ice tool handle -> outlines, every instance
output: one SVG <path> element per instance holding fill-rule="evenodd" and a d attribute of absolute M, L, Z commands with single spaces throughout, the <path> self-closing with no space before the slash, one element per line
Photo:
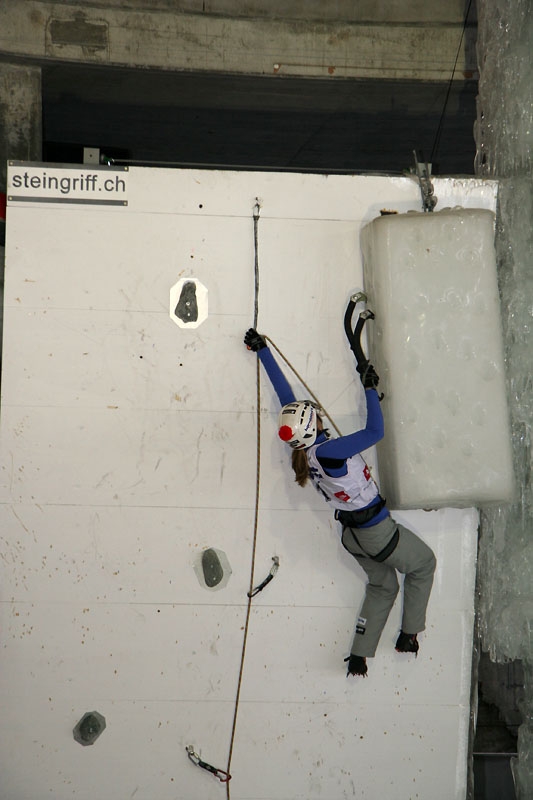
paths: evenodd
<path fill-rule="evenodd" d="M 358 292 L 351 297 L 346 310 L 344 318 L 344 326 L 346 335 L 359 367 L 364 367 L 369 363 L 369 359 L 365 355 L 361 343 L 362 332 L 365 324 L 368 319 L 374 319 L 375 315 L 371 310 L 367 309 L 360 313 L 356 325 L 352 329 L 352 318 L 357 303 L 366 301 L 366 295 L 362 292 Z"/>

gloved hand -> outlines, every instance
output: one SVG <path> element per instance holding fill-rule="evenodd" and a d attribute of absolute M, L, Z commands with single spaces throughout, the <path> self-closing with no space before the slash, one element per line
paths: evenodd
<path fill-rule="evenodd" d="M 348 662 L 347 671 L 347 678 L 351 675 L 358 676 L 366 677 L 368 670 L 366 662 L 366 658 L 351 654 L 349 657 L 344 659 L 345 662 Z"/>
<path fill-rule="evenodd" d="M 254 328 L 250 328 L 246 333 L 244 338 L 244 342 L 247 347 L 254 352 L 256 352 L 262 349 L 267 346 L 266 342 L 263 336 L 258 333 Z"/>
<path fill-rule="evenodd" d="M 372 364 L 368 361 L 360 363 L 356 368 L 360 376 L 361 382 L 365 390 L 366 389 L 376 389 L 379 383 L 379 378 Z"/>

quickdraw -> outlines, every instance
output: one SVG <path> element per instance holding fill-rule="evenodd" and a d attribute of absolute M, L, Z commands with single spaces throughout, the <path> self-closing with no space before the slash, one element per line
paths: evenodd
<path fill-rule="evenodd" d="M 213 766 L 202 760 L 191 745 L 186 747 L 186 751 L 191 762 L 197 766 L 211 773 L 221 782 L 226 783 L 231 780 L 231 775 L 227 772 Z"/>
<path fill-rule="evenodd" d="M 255 589 L 247 593 L 248 598 L 252 598 L 265 588 L 275 575 L 279 567 L 279 558 L 276 556 L 272 557 L 273 564 L 269 574 L 262 583 L 258 585 Z"/>

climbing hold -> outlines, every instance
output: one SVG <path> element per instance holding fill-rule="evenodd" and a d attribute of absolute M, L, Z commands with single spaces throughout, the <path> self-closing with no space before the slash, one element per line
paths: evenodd
<path fill-rule="evenodd" d="M 224 571 L 217 552 L 212 548 L 207 548 L 202 555 L 202 565 L 203 573 L 206 585 L 210 588 L 217 586 L 221 581 L 224 575 Z"/>
<path fill-rule="evenodd" d="M 232 573 L 232 570 L 226 555 L 223 551 L 210 547 L 195 556 L 194 569 L 201 586 L 206 589 L 213 591 L 220 590 L 226 586 Z"/>
<path fill-rule="evenodd" d="M 179 280 L 170 290 L 170 296 L 169 313 L 172 320 L 181 328 L 196 328 L 207 318 L 208 314 L 207 289 L 201 282 L 194 278 Z"/>
<path fill-rule="evenodd" d="M 105 717 L 95 711 L 85 713 L 74 729 L 73 734 L 75 740 L 84 746 L 92 745 L 101 734 L 106 726 Z"/>
<path fill-rule="evenodd" d="M 198 308 L 196 296 L 196 284 L 192 281 L 187 281 L 182 288 L 180 296 L 174 312 L 177 317 L 186 323 L 195 322 L 198 320 Z"/>

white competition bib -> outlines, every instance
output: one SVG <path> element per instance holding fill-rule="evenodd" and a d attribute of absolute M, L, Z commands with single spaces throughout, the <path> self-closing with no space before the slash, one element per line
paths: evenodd
<path fill-rule="evenodd" d="M 378 494 L 378 488 L 372 477 L 368 466 L 360 454 L 356 454 L 346 460 L 347 473 L 341 476 L 333 477 L 326 474 L 316 456 L 316 451 L 319 445 L 314 445 L 308 449 L 306 454 L 308 459 L 311 479 L 316 488 L 334 508 L 347 511 L 360 509 L 368 506 Z"/>

